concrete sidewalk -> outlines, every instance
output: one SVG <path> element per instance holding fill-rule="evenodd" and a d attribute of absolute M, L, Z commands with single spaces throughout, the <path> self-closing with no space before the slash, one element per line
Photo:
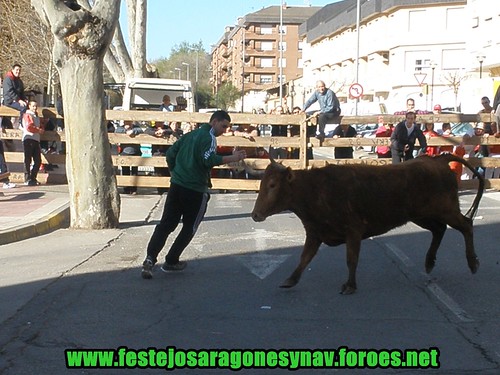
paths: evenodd
<path fill-rule="evenodd" d="M 69 194 L 67 185 L 42 185 L 34 187 L 19 185 L 12 189 L 0 189 L 0 246 L 49 233 L 55 230 L 69 227 L 70 212 L 69 205 Z M 141 218 L 157 205 L 161 198 L 154 190 L 149 195 L 147 190 L 145 195 L 141 194 L 134 196 L 122 195 L 120 225 L 127 225 L 127 222 L 136 220 L 140 211 Z"/>
<path fill-rule="evenodd" d="M 45 234 L 57 229 L 68 227 L 69 223 L 69 198 L 67 185 L 43 185 L 31 187 L 31 186 L 18 185 L 15 189 L 0 189 L 0 245 L 6 244 Z"/>

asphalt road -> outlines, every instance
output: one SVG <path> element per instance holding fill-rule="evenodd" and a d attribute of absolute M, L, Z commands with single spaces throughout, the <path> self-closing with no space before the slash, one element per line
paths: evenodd
<path fill-rule="evenodd" d="M 316 349 L 333 350 L 343 346 L 352 349 L 396 350 L 437 348 L 439 369 L 361 368 L 354 373 L 414 374 L 429 371 L 442 374 L 498 374 L 500 361 L 500 275 L 499 230 L 500 193 L 489 193 L 483 198 L 475 225 L 476 251 L 482 262 L 478 273 L 472 276 L 466 264 L 463 238 L 456 231 L 448 229 L 438 254 L 437 265 L 430 276 L 424 273 L 424 257 L 431 235 L 412 224 L 363 242 L 358 273 L 358 291 L 352 296 L 339 295 L 340 287 L 347 277 L 344 246 L 333 248 L 322 246 L 296 287 L 284 290 L 277 287 L 297 266 L 304 238 L 304 231 L 297 217 L 289 212 L 276 215 L 261 223 L 255 223 L 248 217 L 256 197 L 255 193 L 213 194 L 205 220 L 183 258 L 190 263 L 183 273 L 162 273 L 157 269 L 152 280 L 141 280 L 139 266 L 145 256 L 145 247 L 161 211 L 151 198 L 148 223 L 129 221 L 125 229 L 109 231 L 57 231 L 45 236 L 4 246 L 0 250 L 1 281 L 0 374 L 123 374 L 162 373 L 160 369 L 66 369 L 64 349 L 138 349 L 175 347 L 179 349 L 253 349 L 276 350 Z M 174 373 L 229 373 L 234 371 L 219 369 L 177 369 Z M 344 373 L 344 369 L 309 369 L 297 370 L 305 374 Z M 289 370 L 245 369 L 240 372 L 264 374 Z M 468 208 L 473 196 L 464 194 L 462 198 L 464 209 Z"/>

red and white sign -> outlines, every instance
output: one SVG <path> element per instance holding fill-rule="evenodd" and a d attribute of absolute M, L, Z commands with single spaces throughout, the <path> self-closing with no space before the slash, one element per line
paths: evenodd
<path fill-rule="evenodd" d="M 361 97 L 363 94 L 363 87 L 358 83 L 353 83 L 349 88 L 349 93 L 351 97 L 356 98 L 356 99 Z"/>

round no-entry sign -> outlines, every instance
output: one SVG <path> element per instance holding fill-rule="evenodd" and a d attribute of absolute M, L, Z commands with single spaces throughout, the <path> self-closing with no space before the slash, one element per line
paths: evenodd
<path fill-rule="evenodd" d="M 351 97 L 356 98 L 356 99 L 361 97 L 363 94 L 363 87 L 358 83 L 354 83 L 350 86 L 349 91 L 349 93 Z"/>

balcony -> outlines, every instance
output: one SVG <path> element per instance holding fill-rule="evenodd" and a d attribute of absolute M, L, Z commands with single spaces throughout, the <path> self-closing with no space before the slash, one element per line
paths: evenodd
<path fill-rule="evenodd" d="M 226 47 L 221 51 L 222 57 L 227 58 L 232 55 L 232 49 L 227 47 Z"/>
<path fill-rule="evenodd" d="M 248 41 L 253 40 L 257 40 L 274 41 L 279 39 L 279 38 L 278 34 L 260 34 L 253 32 L 248 32 L 248 30 L 245 34 L 245 39 Z"/>
<path fill-rule="evenodd" d="M 276 84 L 270 83 L 263 83 L 251 82 L 247 82 L 249 83 L 245 83 L 245 91 L 253 90 L 258 91 L 267 90 L 273 87 Z"/>
<path fill-rule="evenodd" d="M 277 57 L 278 51 L 270 50 L 263 50 L 251 48 L 245 50 L 245 54 L 249 56 L 266 57 Z"/>
<path fill-rule="evenodd" d="M 266 74 L 276 74 L 278 70 L 278 68 L 276 67 L 267 67 L 249 66 L 245 66 L 244 71 L 245 69 L 245 73 L 249 73 Z"/>

